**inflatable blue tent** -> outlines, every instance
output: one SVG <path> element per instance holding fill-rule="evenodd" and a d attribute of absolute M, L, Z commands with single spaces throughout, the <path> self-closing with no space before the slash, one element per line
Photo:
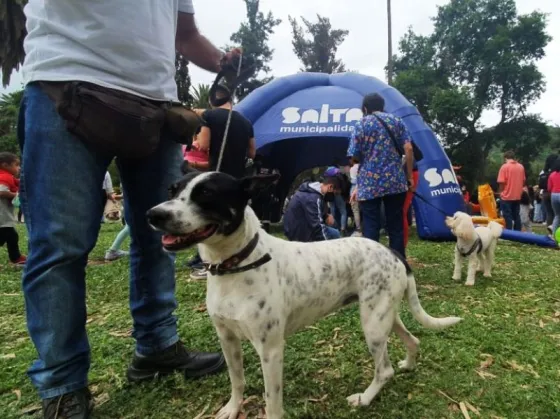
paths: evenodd
<path fill-rule="evenodd" d="M 464 203 L 457 179 L 446 154 L 432 131 L 423 120 L 414 106 L 395 89 L 375 78 L 353 73 L 328 74 L 318 73 L 300 73 L 290 76 L 279 78 L 254 91 L 237 105 L 236 109 L 253 123 L 258 151 L 279 169 L 282 175 L 281 194 L 285 195 L 296 176 L 304 170 L 315 167 L 331 165 L 336 161 L 347 161 L 346 156 L 350 132 L 354 123 L 362 116 L 361 105 L 364 94 L 377 92 L 386 100 L 386 111 L 401 117 L 409 129 L 415 142 L 425 157 L 418 164 L 420 179 L 417 192 L 423 199 L 415 198 L 413 202 L 419 235 L 422 239 L 437 240 L 454 239 L 444 222 L 445 214 L 451 215 L 456 211 L 465 209 Z"/>

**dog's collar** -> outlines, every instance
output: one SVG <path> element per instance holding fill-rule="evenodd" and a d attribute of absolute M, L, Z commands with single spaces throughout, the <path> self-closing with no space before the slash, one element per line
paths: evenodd
<path fill-rule="evenodd" d="M 472 247 L 466 252 L 462 251 L 457 242 L 457 248 L 462 257 L 467 257 L 474 253 L 476 250 L 477 254 L 481 252 L 482 248 L 482 242 L 479 236 L 477 234 L 477 238 L 474 243 Z"/>
<path fill-rule="evenodd" d="M 269 253 L 264 254 L 263 256 L 254 262 L 243 266 L 238 265 L 247 259 L 257 246 L 259 239 L 258 231 L 248 244 L 241 251 L 222 262 L 217 264 L 203 263 L 209 273 L 217 276 L 229 274 L 234 274 L 248 271 L 259 267 L 270 261 L 272 259 Z"/>

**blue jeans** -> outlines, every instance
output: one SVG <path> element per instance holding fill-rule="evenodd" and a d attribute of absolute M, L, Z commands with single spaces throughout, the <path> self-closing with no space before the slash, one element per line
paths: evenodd
<path fill-rule="evenodd" d="M 341 230 L 346 230 L 348 218 L 346 204 L 343 197 L 339 194 L 334 195 L 334 201 L 329 202 L 329 207 L 332 214 L 337 224 Z"/>
<path fill-rule="evenodd" d="M 360 206 L 362 221 L 362 230 L 363 236 L 378 242 L 380 238 L 380 231 L 382 227 L 382 215 L 381 206 L 383 202 L 385 213 L 385 219 L 387 232 L 389 236 L 389 247 L 398 252 L 404 257 L 406 257 L 404 241 L 403 213 L 406 193 L 401 194 L 387 195 L 382 197 L 364 201 L 360 201 Z"/>
<path fill-rule="evenodd" d="M 500 205 L 501 211 L 506 224 L 506 229 L 513 229 L 517 231 L 521 231 L 520 205 L 520 201 L 507 201 L 501 200 Z"/>
<path fill-rule="evenodd" d="M 551 200 L 552 208 L 554 213 L 554 217 L 552 225 L 552 232 L 554 238 L 556 230 L 560 227 L 560 193 L 552 193 L 551 196 Z"/>
<path fill-rule="evenodd" d="M 29 235 L 29 254 L 23 277 L 23 288 L 29 334 L 38 353 L 38 358 L 27 372 L 42 399 L 51 398 L 85 387 L 90 363 L 90 349 L 85 327 L 87 315 L 86 304 L 85 270 L 89 254 L 96 244 L 103 208 L 103 191 L 101 187 L 105 173 L 112 157 L 100 154 L 90 149 L 67 131 L 51 100 L 36 84 L 26 86 L 19 117 L 18 134 L 22 151 L 21 202 Z M 121 160 L 117 162 L 124 190 L 125 215 L 131 233 L 130 260 L 130 304 L 137 352 L 146 355 L 165 349 L 178 341 L 176 318 L 173 314 L 177 305 L 175 297 L 174 258 L 162 250 L 160 233 L 154 231 L 148 226 L 145 214 L 148 209 L 166 200 L 168 186 L 179 178 L 182 159 L 180 145 L 164 138 L 159 148 L 150 158 L 134 161 Z"/>
<path fill-rule="evenodd" d="M 326 235 L 328 240 L 330 240 L 339 239 L 341 236 L 340 232 L 336 229 L 332 227 L 328 226 L 326 226 Z"/>

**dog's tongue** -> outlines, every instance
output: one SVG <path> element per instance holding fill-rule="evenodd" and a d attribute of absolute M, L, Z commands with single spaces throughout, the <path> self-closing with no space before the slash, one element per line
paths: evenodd
<path fill-rule="evenodd" d="M 180 240 L 180 237 L 168 234 L 164 234 L 166 235 L 163 235 L 162 240 L 163 245 L 172 245 L 176 244 L 176 242 Z"/>

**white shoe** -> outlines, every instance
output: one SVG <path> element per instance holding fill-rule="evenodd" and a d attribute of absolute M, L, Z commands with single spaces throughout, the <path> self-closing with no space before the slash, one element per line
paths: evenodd
<path fill-rule="evenodd" d="M 105 261 L 113 261 L 117 260 L 122 257 L 128 256 L 129 252 L 121 250 L 114 250 L 110 249 L 106 251 L 105 256 Z"/>

